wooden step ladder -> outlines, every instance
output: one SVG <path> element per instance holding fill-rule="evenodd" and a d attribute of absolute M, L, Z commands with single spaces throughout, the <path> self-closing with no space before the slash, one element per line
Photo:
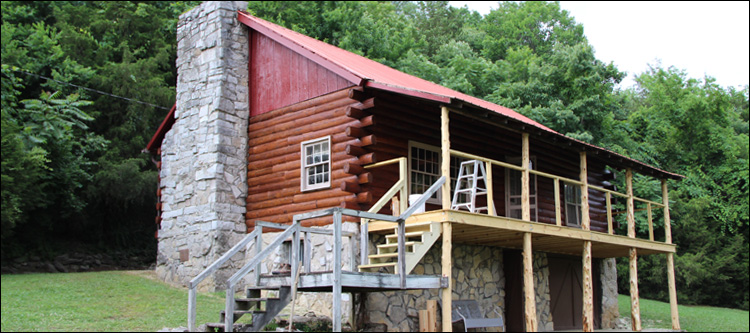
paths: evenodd
<path fill-rule="evenodd" d="M 476 207 L 476 200 L 478 195 L 487 195 L 486 171 L 485 173 L 484 163 L 477 160 L 469 160 L 461 163 L 453 195 L 451 207 L 452 210 L 459 210 L 463 208 L 472 213 L 483 211 L 488 211 L 488 206 Z M 480 179 L 484 187 L 479 186 Z"/>
<path fill-rule="evenodd" d="M 405 236 L 406 241 L 405 246 L 406 274 L 410 273 L 440 236 L 441 230 L 439 223 L 432 222 L 408 225 L 405 227 L 406 231 Z M 397 227 L 392 234 L 385 235 L 385 244 L 376 245 L 377 253 L 368 256 L 368 264 L 358 266 L 360 272 L 379 272 L 383 271 L 398 274 L 398 240 Z"/>

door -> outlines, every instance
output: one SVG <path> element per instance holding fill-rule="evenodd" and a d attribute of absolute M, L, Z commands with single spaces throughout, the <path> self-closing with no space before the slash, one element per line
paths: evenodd
<path fill-rule="evenodd" d="M 550 289 L 550 309 L 553 316 L 555 330 L 570 330 L 582 328 L 583 298 L 582 259 L 578 257 L 552 255 L 548 255 L 548 264 L 550 275 L 549 285 Z M 592 260 L 592 274 L 594 285 L 594 322 L 595 328 L 600 328 L 601 290 L 601 286 L 599 276 L 599 260 Z"/>

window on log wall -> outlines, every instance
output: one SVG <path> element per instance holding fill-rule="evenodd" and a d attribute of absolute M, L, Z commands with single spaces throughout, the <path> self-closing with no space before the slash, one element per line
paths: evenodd
<path fill-rule="evenodd" d="M 409 141 L 409 194 L 423 194 L 430 186 L 434 184 L 441 175 L 441 155 L 438 147 L 428 145 L 413 141 Z M 465 161 L 465 159 L 451 155 L 450 171 L 451 181 L 451 194 L 454 189 L 461 162 Z M 441 191 L 437 191 L 427 202 L 433 204 L 441 205 Z"/>
<path fill-rule="evenodd" d="M 302 142 L 301 147 L 301 190 L 306 191 L 330 187 L 330 171 L 331 167 L 330 156 L 330 136 Z"/>
<path fill-rule="evenodd" d="M 522 195 L 521 172 L 519 171 L 506 168 L 506 198 L 507 216 L 513 218 L 522 219 Z M 537 216 L 537 196 L 536 175 L 530 174 L 529 181 L 529 187 L 530 193 L 529 197 L 530 207 L 530 221 L 538 221 Z M 508 159 L 509 163 L 520 165 L 521 163 L 521 158 L 517 157 Z M 536 158 L 532 156 L 530 159 L 529 169 L 535 170 L 534 166 L 536 163 Z"/>

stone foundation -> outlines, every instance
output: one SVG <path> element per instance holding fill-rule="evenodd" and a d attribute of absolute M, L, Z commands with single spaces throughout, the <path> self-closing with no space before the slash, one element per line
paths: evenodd
<path fill-rule="evenodd" d="M 495 247 L 454 244 L 452 251 L 453 267 L 452 271 L 453 279 L 453 299 L 468 299 L 477 300 L 486 317 L 495 317 L 494 309 L 504 314 L 505 304 L 505 279 L 503 271 L 502 249 Z M 367 293 L 365 308 L 368 323 L 385 324 L 389 331 L 419 331 L 418 311 L 426 308 L 426 300 L 440 300 L 440 289 L 435 289 L 425 290 L 382 292 Z M 435 244 L 410 274 L 441 275 L 441 260 L 442 250 L 439 242 Z M 374 244 L 382 243 L 382 236 L 371 235 L 371 251 L 374 251 Z M 441 320 L 441 312 L 438 310 L 438 324 Z"/>
<path fill-rule="evenodd" d="M 601 260 L 600 275 L 602 290 L 601 329 L 612 329 L 616 328 L 617 320 L 619 316 L 618 295 L 617 280 L 616 263 L 614 258 L 610 258 Z"/>
<path fill-rule="evenodd" d="M 248 29 L 237 21 L 236 9 L 246 9 L 246 2 L 205 2 L 180 17 L 177 29 L 177 69 L 178 75 L 175 118 L 175 123 L 164 139 L 161 159 L 160 184 L 162 192 L 162 222 L 158 235 L 157 274 L 162 280 L 179 285 L 185 284 L 239 241 L 246 232 L 245 221 L 247 182 L 247 120 L 249 116 L 248 101 Z M 244 254 L 237 254 L 225 268 L 220 270 L 200 286 L 203 291 L 223 288 L 225 281 L 244 260 Z"/>

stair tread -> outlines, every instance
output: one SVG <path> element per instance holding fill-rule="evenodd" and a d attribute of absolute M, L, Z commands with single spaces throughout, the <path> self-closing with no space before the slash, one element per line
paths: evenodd
<path fill-rule="evenodd" d="M 413 237 L 420 236 L 425 232 L 419 231 L 415 232 L 409 232 L 405 233 L 405 237 Z M 399 236 L 397 234 L 390 234 L 385 236 L 389 239 L 396 238 Z"/>
<path fill-rule="evenodd" d="M 235 298 L 235 301 L 238 302 L 249 302 L 268 301 L 279 300 L 279 298 L 269 297 L 261 297 L 259 298 Z"/>
<path fill-rule="evenodd" d="M 390 262 L 388 263 L 381 263 L 373 264 L 359 265 L 358 268 L 363 269 L 370 268 L 389 267 L 394 267 L 398 264 L 395 262 Z"/>
<path fill-rule="evenodd" d="M 279 290 L 282 286 L 249 286 L 249 287 L 245 288 L 248 290 Z M 283 286 L 284 287 L 289 287 L 287 286 Z"/>
<path fill-rule="evenodd" d="M 388 253 L 384 254 L 378 254 L 368 255 L 368 258 L 373 259 L 388 258 L 393 257 L 397 257 L 398 255 L 398 253 Z"/>
<path fill-rule="evenodd" d="M 236 314 L 251 314 L 249 313 L 255 314 L 259 314 L 266 313 L 266 311 L 264 310 L 234 310 L 233 312 Z M 221 310 L 220 313 L 221 314 L 223 315 L 225 312 L 225 310 Z"/>
<path fill-rule="evenodd" d="M 397 247 L 398 245 L 398 243 L 388 243 L 386 244 L 382 244 L 376 246 L 379 248 L 388 248 Z M 423 242 L 410 241 L 408 242 L 404 242 L 405 246 L 409 246 L 417 244 L 421 244 Z"/>

